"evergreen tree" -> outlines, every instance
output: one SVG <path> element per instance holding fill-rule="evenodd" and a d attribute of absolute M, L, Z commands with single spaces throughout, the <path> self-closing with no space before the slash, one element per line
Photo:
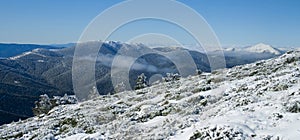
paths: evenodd
<path fill-rule="evenodd" d="M 147 78 L 143 72 L 141 75 L 139 75 L 136 81 L 136 83 L 135 90 L 142 89 L 148 86 L 146 79 Z"/>
<path fill-rule="evenodd" d="M 47 112 L 51 110 L 53 105 L 52 104 L 50 100 L 50 99 L 47 94 L 43 94 L 45 95 L 40 95 L 40 97 L 39 101 L 36 101 L 35 104 L 35 109 L 34 107 L 33 111 L 35 115 L 44 114 L 49 113 Z"/>

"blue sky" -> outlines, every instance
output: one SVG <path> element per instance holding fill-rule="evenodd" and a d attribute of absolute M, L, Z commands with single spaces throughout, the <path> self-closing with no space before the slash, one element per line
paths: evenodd
<path fill-rule="evenodd" d="M 226 46 L 233 45 L 241 46 L 255 44 L 261 42 L 267 43 L 279 47 L 300 47 L 300 1 L 294 0 L 204 0 L 179 0 L 183 3 L 197 11 L 201 15 L 203 16 L 213 29 L 218 37 L 222 45 Z M 0 42 L 31 43 L 46 44 L 61 43 L 76 42 L 79 38 L 82 32 L 92 19 L 106 9 L 122 1 L 118 0 L 74 0 L 70 1 L 66 0 L 10 0 L 0 0 Z M 136 34 L 140 31 L 135 27 L 146 27 L 147 23 L 146 22 L 135 23 L 121 30 L 119 34 L 112 36 L 111 40 L 127 41 L 126 34 Z M 177 28 L 167 29 L 168 26 L 156 23 L 152 26 L 143 32 L 154 32 L 159 29 L 165 29 L 165 32 Z M 177 36 L 183 40 L 182 42 L 187 44 L 193 42 L 178 30 Z"/>

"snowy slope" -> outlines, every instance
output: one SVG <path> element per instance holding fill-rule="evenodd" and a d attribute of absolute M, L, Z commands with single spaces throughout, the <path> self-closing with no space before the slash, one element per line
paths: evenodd
<path fill-rule="evenodd" d="M 300 88 L 299 84 L 300 76 L 300 51 L 289 52 L 275 59 L 266 60 L 242 66 L 211 72 L 213 73 L 201 76 L 193 76 L 173 82 L 163 83 L 141 90 L 124 92 L 113 95 L 106 95 L 93 100 L 84 102 L 74 105 L 57 106 L 47 114 L 21 121 L 1 126 L 0 127 L 0 139 L 104 139 L 221 139 L 285 139 L 296 139 L 300 137 Z"/>
<path fill-rule="evenodd" d="M 10 60 L 16 60 L 29 55 L 36 55 L 42 57 L 47 57 L 45 55 L 39 54 L 39 51 L 43 50 L 39 48 L 35 49 L 31 51 L 22 53 L 22 54 L 15 56 L 7 58 Z"/>
<path fill-rule="evenodd" d="M 259 44 L 249 47 L 245 48 L 245 52 L 246 51 L 254 53 L 269 53 L 277 55 L 281 54 L 280 50 L 274 48 L 270 45 L 265 44 L 263 43 L 259 43 Z"/>

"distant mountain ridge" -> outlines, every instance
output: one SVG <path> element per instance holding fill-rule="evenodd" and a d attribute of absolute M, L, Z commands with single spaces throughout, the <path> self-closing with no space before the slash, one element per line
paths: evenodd
<path fill-rule="evenodd" d="M 21 54 L 25 52 L 31 51 L 38 48 L 51 49 L 58 49 L 58 47 L 56 47 L 48 45 L 44 45 L 28 44 L 8 44 L 0 43 L 0 59 L 1 57 L 4 58 L 11 57 Z"/>
<path fill-rule="evenodd" d="M 58 95 L 62 96 L 66 93 L 69 94 L 73 94 L 72 74 L 73 55 L 74 55 L 75 46 L 71 47 L 57 49 L 57 47 L 38 45 L 33 45 L 30 51 L 24 52 L 15 56 L 11 56 L 8 58 L 0 59 L 0 97 L 1 101 L 0 109 L 6 112 L 0 112 L 1 119 L 0 124 L 11 122 L 13 120 L 17 121 L 20 116 L 33 116 L 31 109 L 40 94 L 48 94 L 49 96 Z M 115 56 L 121 48 L 125 51 L 125 54 L 139 53 L 152 49 L 142 44 L 128 44 L 120 42 L 109 41 L 107 42 L 89 42 L 81 43 L 82 46 L 90 47 L 102 45 L 95 67 L 96 69 L 95 74 L 97 87 L 101 95 L 115 92 L 110 77 L 111 65 Z M 130 84 L 133 88 L 136 79 L 139 74 L 144 73 L 148 78 L 155 74 L 160 74 L 164 77 L 167 72 L 178 73 L 176 66 L 168 59 L 160 55 L 150 54 L 137 59 L 130 72 Z M 200 69 L 205 72 L 210 72 L 210 65 L 206 54 L 181 48 L 168 47 L 166 48 L 151 48 L 157 51 L 161 51 L 166 53 L 174 51 L 179 51 L 186 50 L 192 57 L 198 69 Z M 226 65 L 228 67 L 254 62 L 258 60 L 266 59 L 278 56 L 279 55 L 269 54 L 265 56 L 258 53 L 251 53 L 248 58 L 243 55 L 230 55 L 225 53 Z M 84 57 L 82 62 L 91 60 L 89 57 Z M 90 79 L 82 79 L 87 81 Z M 20 43 L 18 46 L 22 46 Z"/>
<path fill-rule="evenodd" d="M 251 46 L 243 47 L 239 47 L 231 48 L 233 47 L 223 49 L 223 51 L 227 52 L 228 53 L 252 53 L 263 54 L 280 55 L 287 51 L 288 50 L 290 49 L 285 50 L 281 50 L 274 47 L 270 45 L 263 43 L 258 43 L 258 44 Z"/>
<path fill-rule="evenodd" d="M 77 43 L 67 43 L 63 44 L 50 44 L 50 46 L 52 46 L 60 48 L 66 48 L 76 46 Z"/>

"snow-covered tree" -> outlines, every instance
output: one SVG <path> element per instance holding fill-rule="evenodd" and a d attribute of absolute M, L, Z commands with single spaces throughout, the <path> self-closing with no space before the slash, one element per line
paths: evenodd
<path fill-rule="evenodd" d="M 43 94 L 45 95 L 40 95 L 40 97 L 39 101 L 36 101 L 35 104 L 35 108 L 33 108 L 33 113 L 36 115 L 47 113 L 51 110 L 53 105 L 52 104 L 50 100 L 50 99 L 47 94 Z"/>
<path fill-rule="evenodd" d="M 47 94 L 43 94 L 45 95 L 40 95 L 39 101 L 36 101 L 35 104 L 35 108 L 34 106 L 33 111 L 34 115 L 46 114 L 47 113 L 53 108 L 56 106 L 70 104 L 75 104 L 77 103 L 77 99 L 76 99 L 75 95 L 69 95 L 65 94 L 63 97 L 57 96 L 52 97 L 54 98 L 49 98 Z"/>
<path fill-rule="evenodd" d="M 139 75 L 136 81 L 136 83 L 135 90 L 142 89 L 148 86 L 146 79 L 147 78 L 143 72 L 141 75 Z"/>

